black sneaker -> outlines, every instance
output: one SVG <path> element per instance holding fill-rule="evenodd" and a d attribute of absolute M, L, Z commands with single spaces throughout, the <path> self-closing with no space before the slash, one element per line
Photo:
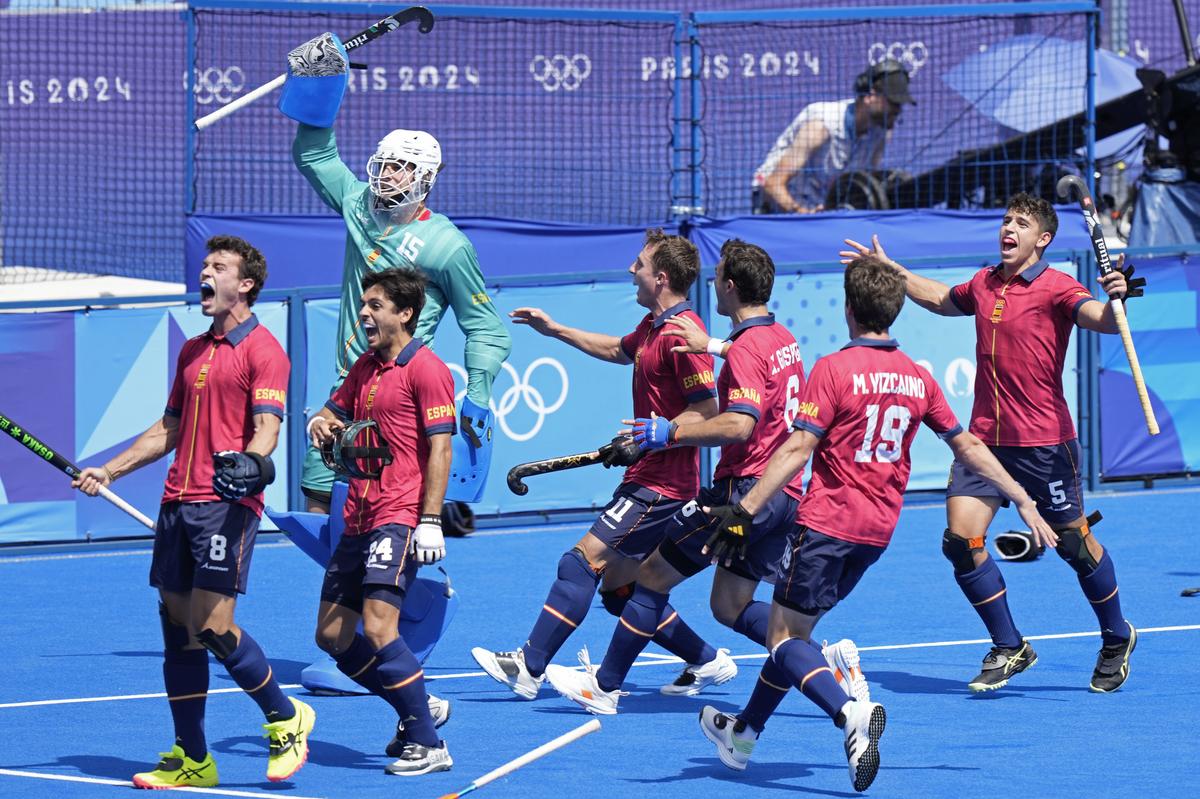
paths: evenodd
<path fill-rule="evenodd" d="M 437 747 L 427 747 L 414 742 L 406 742 L 398 759 L 385 767 L 385 772 L 392 775 L 401 776 L 417 776 L 435 772 L 449 770 L 453 762 L 448 752 L 445 742 L 441 741 Z"/>
<path fill-rule="evenodd" d="M 1022 640 L 1021 646 L 1014 648 L 993 646 L 983 661 L 981 674 L 968 683 L 968 688 L 973 692 L 996 690 L 1006 685 L 1011 677 L 1023 671 L 1037 663 L 1037 655 L 1027 640 Z"/>
<path fill-rule="evenodd" d="M 1126 619 L 1130 634 L 1128 640 L 1111 647 L 1105 646 L 1101 648 L 1089 687 L 1091 691 L 1104 693 L 1116 691 L 1126 681 L 1129 671 L 1129 661 L 1137 641 L 1137 631 Z"/>

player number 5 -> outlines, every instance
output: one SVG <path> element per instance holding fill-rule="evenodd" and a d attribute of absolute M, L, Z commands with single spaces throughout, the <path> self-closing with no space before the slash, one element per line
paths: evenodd
<path fill-rule="evenodd" d="M 907 407 L 899 405 L 889 406 L 884 413 L 881 424 L 879 418 L 879 405 L 867 405 L 866 414 L 866 429 L 861 448 L 855 452 L 855 462 L 868 463 L 874 460 L 886 463 L 893 463 L 899 460 L 903 450 L 902 445 L 903 439 L 911 420 L 911 413 Z M 875 434 L 878 425 L 880 444 L 875 444 Z"/>

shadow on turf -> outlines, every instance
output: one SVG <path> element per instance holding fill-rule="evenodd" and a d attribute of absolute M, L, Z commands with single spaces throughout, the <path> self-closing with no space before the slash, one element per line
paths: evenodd
<path fill-rule="evenodd" d="M 980 699 L 994 699 L 1013 698 L 1042 693 L 1087 692 L 1087 687 L 1073 686 L 1022 685 L 1020 674 L 1004 688 L 994 691 L 975 693 L 969 690 L 965 681 L 946 679 L 897 671 L 885 671 L 872 669 L 866 676 L 873 689 L 877 685 L 887 691 L 900 694 L 960 695 Z M 1067 701 L 1065 698 L 1052 701 Z"/>
<path fill-rule="evenodd" d="M 308 759 L 307 763 L 333 767 L 370 771 L 382 773 L 385 765 L 392 761 L 383 754 L 383 748 L 386 743 L 387 731 L 382 729 L 380 739 L 380 746 L 378 754 L 366 754 L 357 750 L 330 741 L 323 737 L 310 740 Z M 213 753 L 255 757 L 261 755 L 265 769 L 267 752 L 265 739 L 260 736 L 237 736 L 226 738 L 216 743 L 210 743 Z M 323 730 L 318 729 L 317 734 L 324 734 Z"/>

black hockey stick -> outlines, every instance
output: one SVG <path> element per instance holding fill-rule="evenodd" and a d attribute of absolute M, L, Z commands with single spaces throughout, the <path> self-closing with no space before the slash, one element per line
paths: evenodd
<path fill-rule="evenodd" d="M 72 462 L 44 443 L 40 439 L 8 417 L 0 412 L 0 431 L 5 433 L 40 458 L 73 479 L 81 475 L 81 470 Z M 155 530 L 155 523 L 103 485 L 99 493 L 104 498 L 152 530 Z"/>
<path fill-rule="evenodd" d="M 529 491 L 522 479 L 526 477 L 577 468 L 607 461 L 610 465 L 629 466 L 644 454 L 639 450 L 632 436 L 626 434 L 617 436 L 610 442 L 592 451 L 519 464 L 509 471 L 507 477 L 507 485 L 513 493 L 522 496 Z"/>
<path fill-rule="evenodd" d="M 1059 180 L 1056 189 L 1061 199 L 1072 199 L 1073 193 L 1079 195 L 1079 204 L 1088 229 L 1099 272 L 1102 277 L 1114 271 L 1095 206 L 1087 186 L 1081 178 L 1073 175 L 1066 175 Z M 1149 397 L 1129 327 L 1123 303 L 1120 299 L 1109 299 L 1131 372 L 1150 436 L 1157 435 L 1160 431 Z"/>
<path fill-rule="evenodd" d="M 429 33 L 434 25 L 434 15 L 424 6 L 413 6 L 397 12 L 385 18 L 343 42 L 346 50 L 351 51 L 412 22 L 419 22 L 418 30 L 422 33 Z M 285 73 L 195 121 L 196 130 L 203 130 L 223 118 L 282 86 L 286 79 Z"/>

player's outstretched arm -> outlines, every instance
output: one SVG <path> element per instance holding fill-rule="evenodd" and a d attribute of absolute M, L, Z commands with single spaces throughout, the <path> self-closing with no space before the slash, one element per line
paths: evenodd
<path fill-rule="evenodd" d="M 683 315 L 676 315 L 665 320 L 667 325 L 663 330 L 663 335 L 676 337 L 682 340 L 680 344 L 673 346 L 671 351 L 676 353 L 707 354 L 724 357 L 732 343 L 711 337 L 690 317 Z"/>
<path fill-rule="evenodd" d="M 91 496 L 96 496 L 101 486 L 107 486 L 120 477 L 161 458 L 176 447 L 178 437 L 179 417 L 165 414 L 145 431 L 126 449 L 100 467 L 89 467 L 82 470 L 79 477 L 72 481 L 72 486 Z"/>
<path fill-rule="evenodd" d="M 895 269 L 906 278 L 906 295 L 922 307 L 937 314 L 947 316 L 959 316 L 964 315 L 950 298 L 951 288 L 946 284 L 915 274 L 888 256 L 882 246 L 877 235 L 873 235 L 871 248 L 851 239 L 844 239 L 847 249 L 839 251 L 841 263 L 845 265 L 862 256 L 874 256 Z"/>
<path fill-rule="evenodd" d="M 556 322 L 542 309 L 530 307 L 516 308 L 509 314 L 515 324 L 527 326 L 542 335 L 560 340 L 595 358 L 617 364 L 629 364 L 633 361 L 625 354 L 621 347 L 621 338 L 614 336 L 591 332 L 565 326 Z"/>
<path fill-rule="evenodd" d="M 649 418 L 624 419 L 622 423 L 631 426 L 618 434 L 632 434 L 640 449 L 653 450 L 676 446 L 724 446 L 741 443 L 748 440 L 754 429 L 755 419 L 747 414 L 736 412 L 719 413 L 710 419 L 683 424 L 660 417 L 652 412 Z"/>
<path fill-rule="evenodd" d="M 984 443 L 971 433 L 965 431 L 946 441 L 956 458 L 997 488 L 1003 495 L 1014 503 L 1022 519 L 1030 528 L 1036 543 L 1052 548 L 1057 545 L 1058 539 L 1052 528 L 1041 516 L 1034 502 L 1020 485 L 1004 468 Z"/>

